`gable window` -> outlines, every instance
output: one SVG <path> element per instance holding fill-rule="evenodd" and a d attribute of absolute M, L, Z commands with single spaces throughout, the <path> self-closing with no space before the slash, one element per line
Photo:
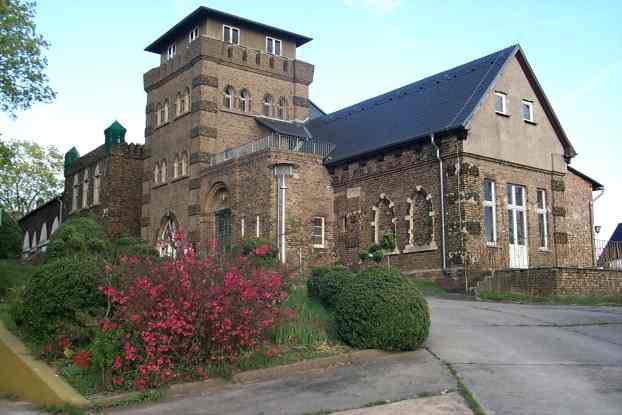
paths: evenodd
<path fill-rule="evenodd" d="M 266 37 L 266 53 L 272 55 L 280 56 L 281 54 L 281 47 L 282 43 L 281 40 L 270 37 Z"/>
<path fill-rule="evenodd" d="M 534 115 L 533 102 L 525 100 L 524 101 L 523 99 L 521 109 L 522 107 L 522 116 L 524 121 L 533 122 L 534 122 Z"/>
<path fill-rule="evenodd" d="M 280 119 L 287 119 L 287 101 L 284 97 L 280 97 L 279 100 L 277 104 L 277 117 Z"/>
<path fill-rule="evenodd" d="M 270 117 L 272 114 L 273 99 L 271 95 L 267 94 L 266 94 L 263 101 L 263 115 Z"/>
<path fill-rule="evenodd" d="M 240 33 L 238 28 L 233 27 L 225 25 L 223 25 L 223 41 L 226 43 L 235 44 L 239 44 L 239 35 Z"/>
<path fill-rule="evenodd" d="M 189 43 L 190 43 L 197 39 L 199 35 L 199 27 L 197 26 L 190 31 L 189 36 Z"/>
<path fill-rule="evenodd" d="M 495 92 L 495 112 L 507 115 L 507 96 L 505 93 L 499 92 Z"/>
<path fill-rule="evenodd" d="M 548 249 L 548 232 L 547 209 L 547 205 L 546 190 L 539 189 L 537 192 L 537 206 L 536 210 L 538 219 L 539 247 L 542 249 Z"/>
<path fill-rule="evenodd" d="M 224 91 L 223 106 L 227 109 L 231 109 L 232 107 L 233 96 L 235 92 L 232 86 L 227 86 Z"/>
<path fill-rule="evenodd" d="M 250 102 L 249 101 L 249 95 L 248 90 L 244 89 L 240 92 L 240 110 L 243 112 L 249 112 L 250 107 L 249 106 Z"/>
<path fill-rule="evenodd" d="M 167 52 L 167 58 L 168 60 L 173 59 L 176 53 L 176 44 L 174 43 L 168 47 Z"/>
<path fill-rule="evenodd" d="M 311 233 L 312 244 L 314 248 L 325 248 L 325 217 L 314 217 L 312 221 L 312 235 Z"/>
<path fill-rule="evenodd" d="M 495 182 L 489 179 L 485 179 L 483 192 L 484 196 L 483 207 L 484 205 L 484 232 L 487 244 L 492 246 L 496 245 L 497 240 L 496 219 L 496 205 Z"/>

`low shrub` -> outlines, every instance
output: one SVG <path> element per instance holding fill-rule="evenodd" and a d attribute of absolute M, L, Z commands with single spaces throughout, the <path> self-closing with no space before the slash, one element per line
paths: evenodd
<path fill-rule="evenodd" d="M 241 245 L 241 254 L 246 257 L 256 264 L 268 267 L 275 266 L 278 262 L 278 251 L 271 241 L 260 238 L 248 238 L 243 241 Z"/>
<path fill-rule="evenodd" d="M 398 272 L 380 268 L 371 268 L 357 273 L 356 278 L 348 279 L 336 302 L 336 328 L 339 335 L 346 343 L 359 348 L 376 348 L 393 351 L 415 350 L 429 337 L 430 317 L 427 302 L 413 282 L 402 278 Z"/>
<path fill-rule="evenodd" d="M 115 259 L 123 256 L 130 257 L 134 256 L 143 257 L 147 256 L 152 257 L 157 257 L 159 252 L 152 246 L 147 244 L 143 241 L 141 239 L 129 237 L 121 237 L 114 242 L 112 247 L 113 249 L 112 253 Z"/>
<path fill-rule="evenodd" d="M 131 387 L 139 389 L 158 386 L 187 375 L 188 371 L 197 371 L 198 376 L 205 365 L 235 362 L 242 352 L 254 349 L 268 339 L 270 333 L 280 319 L 281 303 L 287 299 L 287 278 L 278 272 L 255 266 L 247 257 L 238 257 L 232 263 L 222 256 L 196 257 L 192 249 L 183 241 L 178 241 L 177 258 L 157 261 L 147 258 L 122 258 L 117 269 L 106 269 L 110 273 L 119 273 L 123 278 L 110 276 L 109 280 L 121 282 L 119 288 L 108 285 L 99 287 L 112 305 L 110 317 L 101 322 L 102 331 L 121 330 L 121 346 L 112 360 L 112 367 L 102 368 L 110 371 L 113 385 L 117 387 Z M 109 346 L 93 349 L 93 361 L 102 367 L 110 363 L 110 353 L 100 353 L 101 348 L 108 350 Z M 259 257 L 262 251 L 254 254 Z"/>
<path fill-rule="evenodd" d="M 65 257 L 79 255 L 85 255 L 104 257 L 108 255 L 111 250 L 110 243 L 103 228 L 93 217 L 83 216 L 68 219 L 51 237 L 48 245 L 47 252 L 48 262 Z"/>
<path fill-rule="evenodd" d="M 11 259 L 19 257 L 21 251 L 23 239 L 23 231 L 15 219 L 0 207 L 0 230 L 0 259 Z"/>
<path fill-rule="evenodd" d="M 25 285 L 20 302 L 11 308 L 12 316 L 18 326 L 26 335 L 34 340 L 44 340 L 67 331 L 74 333 L 79 332 L 86 318 L 94 315 L 104 307 L 106 303 L 104 297 L 96 288 L 102 284 L 102 264 L 94 258 L 78 257 L 67 257 L 41 266 L 30 278 Z"/>
<path fill-rule="evenodd" d="M 9 291 L 25 285 L 36 269 L 36 267 L 26 263 L 21 263 L 16 260 L 0 260 L 0 299 L 6 299 L 9 295 Z"/>
<path fill-rule="evenodd" d="M 353 278 L 353 274 L 346 267 L 340 266 L 335 266 L 331 267 L 328 266 L 324 267 L 317 267 L 312 269 L 310 276 L 307 280 L 307 289 L 310 296 L 318 298 L 327 308 L 334 308 L 337 299 L 348 280 Z"/>

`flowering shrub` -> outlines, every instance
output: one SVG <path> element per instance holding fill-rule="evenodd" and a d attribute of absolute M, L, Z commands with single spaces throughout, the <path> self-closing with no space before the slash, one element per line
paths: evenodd
<path fill-rule="evenodd" d="M 105 333 L 113 331 L 119 334 L 115 353 L 108 352 L 105 358 L 97 357 L 98 366 L 107 366 L 113 386 L 129 386 L 139 389 L 146 387 L 157 387 L 185 373 L 192 367 L 198 376 L 205 377 L 200 367 L 214 363 L 232 363 L 243 351 L 252 350 L 265 341 L 268 333 L 281 318 L 281 304 L 287 297 L 286 277 L 283 273 L 256 266 L 248 257 L 239 257 L 230 262 L 224 258 L 215 256 L 198 257 L 179 234 L 176 259 L 155 261 L 150 258 L 122 258 L 118 267 L 114 270 L 107 268 L 108 274 L 119 273 L 117 277 L 111 275 L 110 281 L 119 281 L 117 288 L 110 285 L 101 286 L 100 290 L 110 302 L 111 310 L 109 317 L 101 322 L 101 331 Z M 258 245 L 252 255 L 259 256 L 268 252 Z"/>

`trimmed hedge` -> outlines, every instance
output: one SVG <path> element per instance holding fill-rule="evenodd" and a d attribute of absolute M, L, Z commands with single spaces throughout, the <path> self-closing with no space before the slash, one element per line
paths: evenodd
<path fill-rule="evenodd" d="M 347 282 L 355 276 L 346 268 L 342 266 L 328 267 L 316 267 L 311 270 L 311 274 L 307 281 L 307 289 L 310 296 L 318 298 L 326 307 L 331 309 L 335 307 L 336 301 Z"/>
<path fill-rule="evenodd" d="M 370 268 L 357 274 L 356 278 L 348 279 L 336 300 L 336 328 L 341 338 L 350 345 L 359 348 L 375 348 L 392 351 L 414 350 L 422 345 L 429 335 L 430 317 L 427 301 L 411 280 L 403 279 L 399 273 L 382 268 Z"/>
<path fill-rule="evenodd" d="M 31 277 L 27 282 L 23 291 L 21 301 L 11 307 L 12 317 L 23 332 L 29 337 L 36 340 L 44 340 L 61 333 L 69 327 L 82 327 L 84 317 L 94 315 L 105 307 L 107 301 L 97 288 L 102 284 L 102 274 L 103 266 L 101 262 L 93 258 L 79 257 L 67 257 L 41 266 Z"/>

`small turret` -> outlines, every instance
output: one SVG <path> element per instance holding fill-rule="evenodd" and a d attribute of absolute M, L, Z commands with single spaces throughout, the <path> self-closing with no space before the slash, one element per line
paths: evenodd
<path fill-rule="evenodd" d="M 104 130 L 105 138 L 105 146 L 107 151 L 110 152 L 114 144 L 120 144 L 125 143 L 125 135 L 127 131 L 119 122 L 115 120 L 109 127 Z"/>
<path fill-rule="evenodd" d="M 74 161 L 80 157 L 78 150 L 74 147 L 73 146 L 70 150 L 65 153 L 64 162 L 64 172 L 67 173 Z"/>

